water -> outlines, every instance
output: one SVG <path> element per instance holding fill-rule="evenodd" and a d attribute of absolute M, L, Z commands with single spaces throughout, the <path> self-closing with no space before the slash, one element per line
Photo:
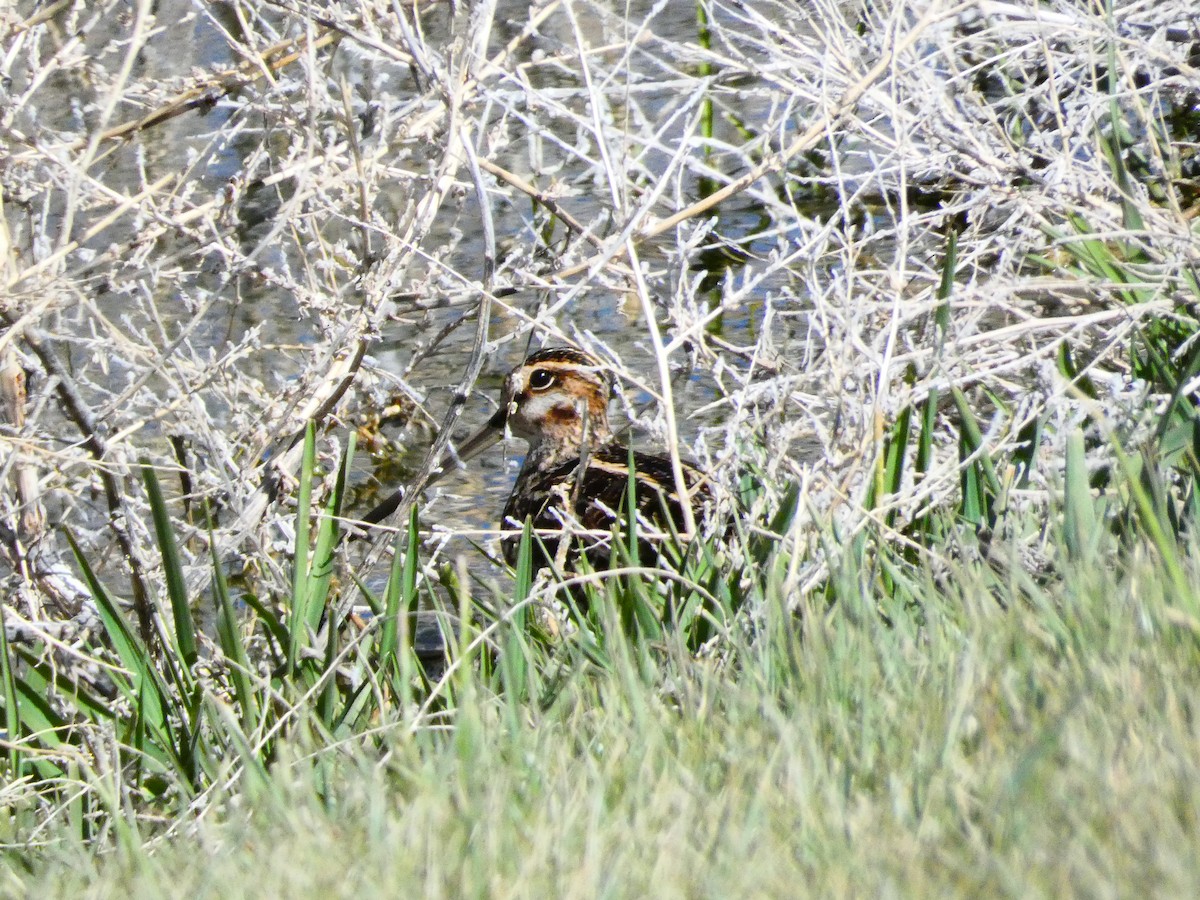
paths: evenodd
<path fill-rule="evenodd" d="M 345 106 L 328 105 L 306 118 L 302 83 L 287 95 L 301 110 L 290 120 L 260 113 L 261 82 L 143 131 L 134 141 L 100 144 L 87 172 L 113 195 L 131 195 L 165 177 L 174 179 L 156 214 L 145 210 L 91 234 L 104 209 L 64 199 L 92 195 L 56 184 L 43 198 L 42 233 L 63 244 L 71 236 L 83 246 L 68 259 L 63 278 L 91 302 L 64 305 L 56 320 L 81 382 L 97 386 L 99 410 L 136 432 L 133 442 L 165 455 L 163 436 L 184 433 L 203 456 L 214 441 L 188 419 L 186 405 L 164 414 L 164 403 L 183 383 L 231 443 L 219 465 L 252 467 L 278 436 L 270 405 L 304 400 L 287 394 L 329 348 L 341 312 L 324 315 L 323 301 L 356 296 L 365 241 L 376 254 L 384 244 L 376 230 L 401 222 L 439 158 L 440 145 L 414 146 L 402 129 L 426 109 L 408 64 L 349 39 L 318 62 L 316 78 L 341 86 Z M 580 30 L 591 46 L 613 46 L 640 34 L 622 63 L 614 51 L 595 57 L 597 78 L 610 66 L 621 87 L 605 86 L 606 116 L 629 123 L 630 143 L 605 147 L 621 177 L 615 199 L 589 159 L 600 154 L 592 139 L 588 90 L 569 58 L 578 39 L 566 15 L 555 15 L 518 50 L 509 68 L 540 92 L 534 104 L 514 77 L 493 92 L 481 154 L 558 196 L 570 213 L 605 238 L 624 224 L 606 217 L 629 213 L 668 165 L 697 105 L 693 87 L 680 91 L 696 66 L 656 50 L 660 44 L 692 45 L 698 38 L 693 5 L 636 3 L 621 7 L 575 5 Z M 471 281 L 482 278 L 484 245 L 479 212 L 465 181 L 416 249 L 406 271 L 394 321 L 383 323 L 366 368 L 383 378 L 400 374 L 428 421 L 440 421 L 467 364 L 474 337 Z M 669 340 L 676 319 L 665 298 L 689 296 L 701 317 L 747 264 L 794 245 L 797 235 L 779 231 L 753 190 L 720 207 L 719 243 L 686 254 L 699 268 L 681 267 L 673 236 L 639 246 L 660 325 Z M 161 0 L 153 5 L 153 36 L 129 67 L 127 98 L 158 87 L 171 94 L 196 71 L 232 70 L 246 59 L 230 45 L 243 40 L 260 50 L 282 34 L 249 34 L 228 4 Z M 609 347 L 634 377 L 613 415 L 617 424 L 636 413 L 653 424 L 655 409 L 636 383 L 657 381 L 641 306 L 619 278 L 603 272 L 546 323 L 561 333 Z M 443 479 L 430 494 L 422 521 L 448 530 L 474 532 L 494 527 L 523 451 L 520 445 L 500 448 Z M 556 296 L 529 287 L 495 307 L 488 336 L 497 348 L 455 431 L 468 434 L 493 412 L 502 375 L 532 348 L 562 341 L 527 327 Z M 502 265 L 497 281 L 529 285 L 528 272 L 552 273 L 564 241 L 560 225 L 550 247 L 536 250 L 546 217 L 519 191 L 493 187 L 491 208 Z M 34 134 L 45 128 L 81 131 L 137 119 L 161 99 L 118 103 L 105 115 L 107 93 L 70 68 L 42 93 L 38 119 L 19 113 L 13 125 Z M 427 426 L 402 431 L 403 452 L 359 459 L 352 512 L 364 511 L 417 468 L 434 436 Z M 779 270 L 709 323 L 709 329 L 731 344 L 754 344 L 768 295 L 802 301 L 787 272 Z M 97 69 L 116 79 L 132 21 L 75 11 L 60 17 L 59 40 L 79 28 Z M 366 226 L 359 220 L 355 185 L 305 181 L 310 159 L 358 151 L 393 175 L 373 178 Z M 682 440 L 687 448 L 722 412 L 695 413 L 719 397 L 709 372 L 684 369 L 674 387 Z M 716 116 L 714 141 L 734 143 L 774 112 L 768 83 L 737 83 L 737 118 Z M 137 350 L 112 341 L 98 321 L 146 348 L 169 346 L 186 329 L 184 374 L 155 369 L 138 384 Z M 528 3 L 500 3 L 489 55 L 518 34 L 531 13 Z M 700 197 L 705 184 L 693 171 L 673 182 L 653 212 L 660 215 Z M 421 11 L 421 26 L 435 52 L 450 42 L 448 4 L 436 4 Z M 205 203 L 215 203 L 217 230 L 207 234 L 205 218 L 182 230 L 157 226 Z M 241 341 L 243 350 L 210 381 L 209 364 Z M 439 333 L 441 345 L 414 367 L 409 362 Z M 637 446 L 655 446 L 655 438 L 636 428 L 628 436 Z M 29 85 L 29 75 L 12 71 L 14 96 Z M 700 292 L 676 290 L 679 279 L 700 280 Z M 708 162 L 718 170 L 733 158 L 717 150 Z M 298 63 L 273 75 L 280 79 L 302 76 Z M 351 390 L 368 405 L 365 376 Z M 642 140 L 649 121 L 657 145 Z M 266 10 L 268 22 L 289 21 Z M 664 58 L 680 69 L 664 72 Z"/>

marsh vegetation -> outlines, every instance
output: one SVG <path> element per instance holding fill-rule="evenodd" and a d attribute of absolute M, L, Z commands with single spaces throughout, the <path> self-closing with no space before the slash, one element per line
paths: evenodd
<path fill-rule="evenodd" d="M 4 891 L 203 895 L 311 893 L 571 896 L 974 894 L 1181 895 L 1194 886 L 1200 801 L 1200 572 L 1195 564 L 1200 385 L 1200 23 L 1187 0 L 604 2 L 242 2 L 57 0 L 0 9 L 0 315 L 4 413 L 0 534 L 5 583 L 1 659 Z M 612 418 L 630 444 L 683 456 L 711 475 L 719 517 L 655 562 L 629 533 L 607 571 L 535 572 L 529 535 L 513 568 L 498 560 L 498 516 L 514 471 L 505 452 L 456 469 L 453 445 L 494 412 L 501 374 L 535 348 L 568 343 L 603 359 L 617 379 Z M 353 522 L 399 487 L 397 509 L 364 537 Z"/>

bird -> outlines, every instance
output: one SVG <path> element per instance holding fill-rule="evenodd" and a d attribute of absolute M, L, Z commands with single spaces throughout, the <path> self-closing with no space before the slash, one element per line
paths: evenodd
<path fill-rule="evenodd" d="M 571 567 L 582 552 L 595 570 L 608 569 L 612 553 L 610 538 L 614 524 L 619 524 L 629 488 L 630 450 L 613 436 L 607 410 L 614 386 L 607 369 L 596 357 L 571 347 L 549 347 L 532 353 L 505 377 L 501 406 L 491 419 L 458 447 L 459 459 L 466 463 L 499 440 L 507 430 L 530 445 L 502 514 L 501 525 L 505 530 L 521 529 L 527 519 L 542 541 L 533 546 L 533 571 L 555 564 L 565 531 L 577 531 L 580 544 L 568 550 L 564 558 Z M 685 533 L 685 503 L 691 507 L 696 522 L 714 499 L 708 478 L 692 464 L 681 463 L 684 493 L 680 494 L 671 459 L 666 456 L 632 450 L 637 512 L 664 532 Z M 504 559 L 516 566 L 522 535 L 512 532 L 500 540 Z M 658 544 L 639 534 L 639 561 L 644 562 L 657 554 Z"/>

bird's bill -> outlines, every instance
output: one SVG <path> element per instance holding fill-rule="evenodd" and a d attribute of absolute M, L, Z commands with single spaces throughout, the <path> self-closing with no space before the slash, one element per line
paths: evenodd
<path fill-rule="evenodd" d="M 457 446 L 457 454 L 460 461 L 465 463 L 477 456 L 500 440 L 504 433 L 507 414 L 507 409 L 502 406 L 488 421 L 485 425 Z"/>

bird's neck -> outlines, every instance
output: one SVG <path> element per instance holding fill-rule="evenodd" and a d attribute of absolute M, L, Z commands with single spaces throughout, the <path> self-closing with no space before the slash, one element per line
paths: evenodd
<path fill-rule="evenodd" d="M 606 422 L 602 418 L 594 421 L 592 427 L 586 431 L 578 427 L 558 429 L 547 428 L 537 441 L 532 441 L 523 468 L 529 471 L 549 471 L 613 444 L 614 438 Z"/>

